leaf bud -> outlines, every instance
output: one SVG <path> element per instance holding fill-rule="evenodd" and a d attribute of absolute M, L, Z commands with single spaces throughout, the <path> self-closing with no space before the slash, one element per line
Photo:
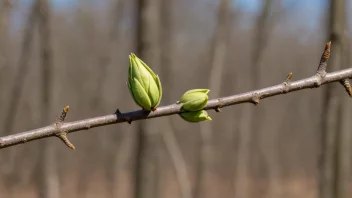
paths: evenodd
<path fill-rule="evenodd" d="M 131 95 L 136 104 L 143 108 L 145 110 L 152 111 L 156 110 L 156 108 L 160 103 L 162 95 L 162 89 L 160 80 L 158 76 L 140 59 L 133 53 L 129 56 L 130 64 L 128 74 L 128 80 L 127 84 Z"/>
<path fill-rule="evenodd" d="M 179 114 L 181 118 L 188 122 L 199 122 L 208 120 L 212 120 L 210 116 L 209 117 L 207 111 L 203 110 L 199 110 L 199 111 L 186 112 L 182 113 Z"/>

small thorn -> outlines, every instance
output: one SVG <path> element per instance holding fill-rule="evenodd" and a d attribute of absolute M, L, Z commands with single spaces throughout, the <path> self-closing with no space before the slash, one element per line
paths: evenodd
<path fill-rule="evenodd" d="M 340 82 L 344 87 L 349 96 L 352 97 L 352 89 L 350 84 L 348 80 L 349 79 L 343 79 L 345 80 L 341 80 Z"/>
<path fill-rule="evenodd" d="M 217 106 L 215 109 L 216 112 L 221 112 L 220 106 Z"/>
<path fill-rule="evenodd" d="M 153 112 L 157 110 L 157 107 L 152 107 L 152 109 L 151 109 Z"/>
<path fill-rule="evenodd" d="M 118 117 L 119 119 L 124 120 L 128 123 L 131 124 L 132 123 L 132 119 L 127 118 L 124 116 L 123 115 L 118 108 L 115 112 L 115 113 Z M 144 111 L 147 111 L 143 109 L 141 109 Z"/>
<path fill-rule="evenodd" d="M 117 115 L 121 115 L 122 114 L 119 109 L 116 109 L 115 114 Z"/>
<path fill-rule="evenodd" d="M 254 105 L 258 105 L 260 102 L 260 98 L 257 93 L 254 93 L 252 98 L 252 102 Z"/>
<path fill-rule="evenodd" d="M 252 103 L 255 105 L 257 105 L 261 102 L 260 101 L 257 97 L 257 99 L 253 99 Z"/>
<path fill-rule="evenodd" d="M 63 133 L 60 133 L 56 136 L 58 137 L 70 148 L 73 150 L 75 150 L 75 146 L 71 143 L 67 136 L 67 133 L 65 132 L 61 132 Z"/>

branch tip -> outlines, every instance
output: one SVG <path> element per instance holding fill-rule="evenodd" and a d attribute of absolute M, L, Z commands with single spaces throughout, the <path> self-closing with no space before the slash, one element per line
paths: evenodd
<path fill-rule="evenodd" d="M 69 108 L 68 104 L 65 108 L 64 106 L 64 108 L 59 118 L 58 117 L 58 122 L 60 122 L 60 123 L 64 121 L 67 115 Z"/>
<path fill-rule="evenodd" d="M 286 82 L 288 82 L 292 79 L 293 73 L 291 72 L 287 75 Z"/>
<path fill-rule="evenodd" d="M 67 133 L 65 132 L 63 132 L 56 135 L 56 136 L 62 140 L 65 144 L 66 145 L 70 148 L 70 149 L 75 150 L 75 146 L 71 143 L 67 136 Z"/>
<path fill-rule="evenodd" d="M 66 114 L 67 113 L 69 109 L 69 108 L 68 104 L 63 110 Z"/>
<path fill-rule="evenodd" d="M 317 73 L 320 77 L 324 78 L 326 74 L 326 71 L 327 65 L 330 55 L 331 41 L 329 41 L 325 46 L 325 48 L 320 60 L 320 63 L 318 67 Z"/>
<path fill-rule="evenodd" d="M 322 58 L 327 62 L 330 56 L 331 42 L 330 40 L 326 45 L 324 51 Z"/>
<path fill-rule="evenodd" d="M 345 80 L 341 80 L 340 82 L 344 87 L 349 96 L 352 97 L 352 89 L 350 84 L 348 80 L 349 79 L 343 79 Z"/>

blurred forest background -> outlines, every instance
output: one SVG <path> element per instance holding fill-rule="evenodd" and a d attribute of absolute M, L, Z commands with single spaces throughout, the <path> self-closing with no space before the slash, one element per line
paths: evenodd
<path fill-rule="evenodd" d="M 161 105 L 171 104 L 178 100 L 186 90 L 197 88 L 211 88 L 210 98 L 226 96 L 269 86 L 283 82 L 289 72 L 293 72 L 293 80 L 309 77 L 315 73 L 326 41 L 333 40 L 332 57 L 327 71 L 337 70 L 351 66 L 350 48 L 352 32 L 352 0 L 114 0 L 0 0 L 0 136 L 6 135 L 45 126 L 54 122 L 65 105 L 70 105 L 70 111 L 66 120 L 71 121 L 113 113 L 118 107 L 122 112 L 140 109 L 133 102 L 127 89 L 128 54 L 133 52 L 140 57 L 160 76 L 164 92 Z M 61 197 L 76 198 L 178 198 L 212 198 L 216 197 L 253 198 L 265 197 L 282 198 L 344 197 L 338 193 L 352 187 L 349 160 L 352 159 L 349 115 L 352 115 L 351 100 L 340 85 L 336 84 L 305 90 L 262 100 L 258 106 L 243 104 L 222 109 L 222 113 L 209 112 L 213 120 L 196 124 L 187 123 L 175 115 L 144 121 L 107 126 L 70 134 L 70 138 L 77 150 L 71 150 L 55 137 L 0 150 L 0 198 L 57 198 Z"/>

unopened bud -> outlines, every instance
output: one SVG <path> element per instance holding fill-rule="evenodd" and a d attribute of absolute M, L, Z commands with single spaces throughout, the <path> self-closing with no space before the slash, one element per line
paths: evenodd
<path fill-rule="evenodd" d="M 136 104 L 146 110 L 150 110 L 154 111 L 159 104 L 162 96 L 162 90 L 161 83 L 159 78 L 142 60 L 138 58 L 135 54 L 131 53 L 130 57 L 129 55 L 130 63 L 128 77 L 128 81 L 127 83 L 130 93 Z"/>
<path fill-rule="evenodd" d="M 182 108 L 187 111 L 198 111 L 204 108 L 208 101 L 208 94 L 210 90 L 208 89 L 193 89 L 184 93 L 179 102 L 177 103 L 183 103 L 183 104 Z"/>
<path fill-rule="evenodd" d="M 199 110 L 201 111 L 185 112 L 180 114 L 181 118 L 182 118 L 186 121 L 191 122 L 199 122 L 208 120 L 212 120 L 210 116 L 209 118 L 207 111 L 203 110 Z"/>

